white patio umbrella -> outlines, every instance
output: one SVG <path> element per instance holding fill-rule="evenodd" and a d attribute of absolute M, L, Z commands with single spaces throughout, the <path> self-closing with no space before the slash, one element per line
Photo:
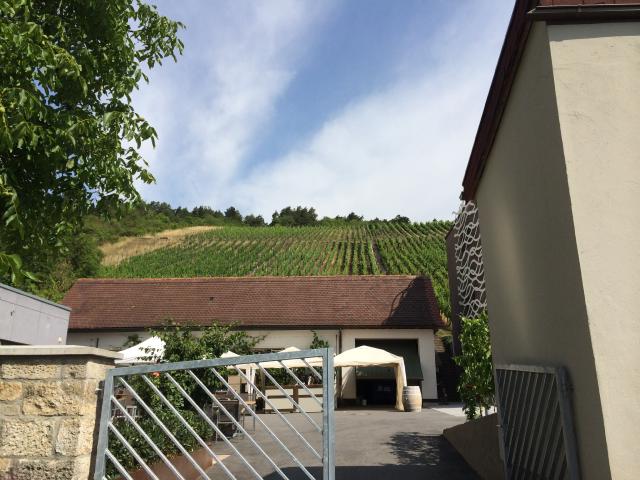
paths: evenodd
<path fill-rule="evenodd" d="M 306 368 L 307 366 L 302 359 L 291 359 L 282 361 L 288 368 Z M 312 357 L 311 358 L 307 358 L 303 359 L 311 366 L 316 367 L 322 367 L 322 357 Z M 264 368 L 283 368 L 282 364 L 278 361 L 272 361 L 259 364 Z M 290 346 L 278 352 L 279 353 L 297 352 L 301 350 L 298 347 Z"/>
<path fill-rule="evenodd" d="M 220 357 L 221 358 L 231 358 L 240 357 L 240 355 L 236 354 L 237 353 L 230 351 L 228 351 L 223 353 Z M 254 364 L 238 364 L 237 367 L 244 370 L 255 369 L 258 367 Z"/>
<path fill-rule="evenodd" d="M 384 350 L 365 345 L 342 352 L 334 358 L 334 367 L 367 367 L 372 366 L 393 367 L 395 371 L 396 381 L 396 409 L 403 410 L 402 393 L 403 389 L 407 384 L 405 367 L 403 357 L 392 354 Z"/>
<path fill-rule="evenodd" d="M 165 346 L 165 342 L 157 336 L 152 336 L 138 344 L 121 351 L 123 358 L 115 361 L 116 364 L 130 364 L 155 363 L 162 359 L 164 355 Z"/>
<path fill-rule="evenodd" d="M 257 365 L 253 364 L 239 364 L 235 366 L 244 371 L 245 374 L 248 378 L 251 383 L 255 384 L 255 376 Z M 231 351 L 227 351 L 222 354 L 219 358 L 232 358 L 239 357 L 241 356 Z M 253 389 L 249 384 L 247 387 L 249 393 L 251 393 Z M 227 369 L 234 370 L 233 366 L 229 366 Z"/>

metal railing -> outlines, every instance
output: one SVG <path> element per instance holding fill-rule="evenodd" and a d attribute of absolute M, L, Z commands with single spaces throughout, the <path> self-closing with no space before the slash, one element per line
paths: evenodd
<path fill-rule="evenodd" d="M 335 479 L 334 446 L 334 375 L 332 349 L 316 349 L 302 351 L 252 355 L 217 359 L 140 365 L 113 369 L 108 372 L 104 385 L 94 479 L 99 480 L 146 478 L 157 480 L 163 471 L 180 480 L 188 477 L 210 479 L 218 478 L 243 479 L 281 478 L 285 480 L 302 474 L 304 478 L 330 480 Z M 245 426 L 244 416 L 253 417 L 253 430 Z M 272 413 L 258 413 L 256 406 L 260 403 Z M 229 374 L 239 377 L 241 385 L 230 383 Z M 321 382 L 322 393 L 307 383 Z M 277 393 L 278 401 L 268 391 Z"/>
<path fill-rule="evenodd" d="M 507 479 L 559 480 L 563 479 L 576 480 L 580 478 L 575 438 L 570 403 L 570 386 L 566 372 L 563 368 L 513 365 L 497 365 L 495 369 L 501 442 Z"/>

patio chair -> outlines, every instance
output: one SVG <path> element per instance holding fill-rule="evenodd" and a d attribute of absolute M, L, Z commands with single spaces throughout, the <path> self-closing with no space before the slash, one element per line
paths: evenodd
<path fill-rule="evenodd" d="M 250 414 L 252 418 L 253 423 L 252 428 L 255 432 L 256 417 L 255 416 L 257 412 L 257 406 L 256 401 L 253 394 L 243 394 L 242 396 L 244 403 L 248 406 L 240 405 L 240 412 L 242 420 L 241 423 L 244 429 L 245 425 L 245 418 L 248 413 L 249 408 L 254 414 Z"/>
<path fill-rule="evenodd" d="M 219 399 L 220 404 L 222 405 L 231 416 L 231 418 L 225 413 L 224 413 L 220 407 L 215 407 L 216 424 L 222 433 L 227 437 L 232 437 L 236 435 L 237 431 L 236 423 L 232 419 L 236 420 L 236 422 L 240 423 L 240 402 L 235 399 L 222 398 L 224 399 Z M 215 439 L 218 440 L 218 434 L 216 431 Z"/>

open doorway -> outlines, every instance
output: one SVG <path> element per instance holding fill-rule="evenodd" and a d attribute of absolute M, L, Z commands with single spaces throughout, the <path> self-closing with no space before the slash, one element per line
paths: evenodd
<path fill-rule="evenodd" d="M 395 373 L 393 367 L 357 367 L 356 372 L 356 395 L 360 401 L 364 400 L 367 405 L 394 405 L 396 400 L 396 388 Z M 408 385 L 421 386 L 423 378 L 418 347 L 418 339 L 355 339 L 355 347 L 364 345 L 385 350 L 395 355 L 402 356 L 404 360 Z"/>

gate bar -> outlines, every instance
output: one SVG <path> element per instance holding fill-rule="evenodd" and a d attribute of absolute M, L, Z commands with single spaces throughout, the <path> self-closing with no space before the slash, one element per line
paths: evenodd
<path fill-rule="evenodd" d="M 230 413 L 208 388 L 204 384 L 191 370 L 187 370 L 188 374 L 193 378 L 209 397 L 212 401 L 213 400 L 222 411 L 232 422 L 250 441 L 258 450 L 261 453 L 265 456 L 269 463 L 273 466 L 283 479 L 288 480 L 289 479 L 255 440 Z M 176 386 L 178 382 L 174 380 Z M 169 377 L 169 374 L 164 374 Z"/>
<path fill-rule="evenodd" d="M 151 447 L 154 451 L 163 461 L 179 480 L 186 480 L 175 467 L 162 452 L 159 448 L 147 434 L 144 430 L 126 410 L 118 400 L 112 394 L 111 400 L 122 413 L 125 417 L 134 427 Z"/>
<path fill-rule="evenodd" d="M 124 385 L 127 390 L 131 393 L 136 400 L 163 431 L 193 466 L 204 478 L 208 478 L 208 476 L 205 472 L 181 443 L 166 426 L 157 416 L 153 411 L 142 399 L 134 389 L 120 376 L 117 380 Z"/>
<path fill-rule="evenodd" d="M 116 437 L 125 447 L 141 466 L 150 477 L 154 480 L 159 480 L 159 479 L 133 447 L 129 443 L 123 435 L 119 431 L 112 422 L 109 422 L 109 430 L 113 432 Z"/>
<path fill-rule="evenodd" d="M 322 403 L 307 387 L 288 366 L 281 361 L 279 362 L 293 378 L 298 385 L 302 387 L 304 391 L 312 397 L 318 405 L 322 408 Z"/>
<path fill-rule="evenodd" d="M 107 449 L 106 451 L 105 449 L 105 454 L 124 478 L 127 480 L 133 480 L 132 478 L 127 471 L 121 464 L 113 454 Z"/>
<path fill-rule="evenodd" d="M 334 419 L 334 380 L 335 376 L 334 367 L 333 349 L 327 348 L 322 351 L 324 369 L 323 374 L 325 375 L 323 383 L 323 433 L 322 437 L 323 441 L 323 480 L 335 480 L 335 463 L 334 454 L 335 442 Z"/>
<path fill-rule="evenodd" d="M 117 460 L 108 448 L 112 404 L 117 408 L 152 448 L 160 458 L 164 457 L 162 453 L 140 426 L 113 395 L 115 377 L 126 383 L 121 377 L 139 374 L 217 367 L 233 367 L 245 380 L 249 380 L 236 365 L 274 361 L 301 359 L 317 378 L 322 379 L 317 370 L 308 364 L 305 359 L 315 357 L 323 357 L 323 366 L 331 375 L 333 368 L 333 349 L 310 349 L 296 352 L 280 352 L 269 354 L 255 354 L 237 357 L 198 360 L 119 367 L 108 371 L 103 386 L 99 432 L 94 479 L 104 480 L 108 458 L 118 470 Z M 333 417 L 334 397 L 333 374 L 331 379 L 327 378 L 323 383 L 323 426 L 321 430 L 323 438 L 323 453 L 322 457 L 277 409 L 273 409 L 323 464 L 323 480 L 334 480 L 335 476 L 334 458 Z M 273 407 L 271 403 L 256 387 L 253 382 L 247 381 L 265 401 Z M 144 402 L 139 402 L 151 417 L 155 415 Z M 165 456 L 170 468 L 178 478 L 182 478 Z M 165 434 L 172 435 L 164 424 L 156 422 L 159 427 L 164 427 Z M 181 451 L 185 450 L 179 441 L 177 445 Z M 190 457 L 187 451 L 185 456 Z"/>
<path fill-rule="evenodd" d="M 155 385 L 150 381 L 146 375 L 141 375 L 141 377 L 152 389 L 160 398 L 161 400 L 181 422 L 202 447 L 206 449 L 213 458 L 221 467 L 224 471 L 232 480 L 236 480 L 236 478 L 222 462 L 216 454 L 175 408 Z"/>
<path fill-rule="evenodd" d="M 286 392 L 274 378 L 267 371 L 264 367 L 258 363 L 257 365 L 260 369 L 277 387 L 281 393 L 285 395 L 285 396 L 309 421 L 316 429 L 318 432 L 322 432 L 322 428 L 314 421 L 300 405 L 288 394 Z"/>
<path fill-rule="evenodd" d="M 237 366 L 236 369 L 238 372 L 256 392 L 276 413 L 304 443 L 319 460 L 322 460 L 322 456 L 313 448 L 306 439 L 282 414 L 263 393 L 258 390 L 254 383 L 250 381 L 242 371 Z"/>
<path fill-rule="evenodd" d="M 247 467 L 258 479 L 262 478 L 254 468 L 237 449 L 226 437 L 217 425 L 216 425 L 187 393 L 182 387 L 168 372 L 163 372 L 167 377 L 176 387 L 184 398 L 188 400 L 198 413 L 216 432 L 231 449 L 237 454 Z"/>
<path fill-rule="evenodd" d="M 314 476 L 310 474 L 304 466 L 292 452 L 287 447 L 252 409 L 251 409 L 237 392 L 231 388 L 227 381 L 214 369 L 210 369 L 217 377 L 231 392 L 244 407 L 253 417 L 256 420 L 261 424 L 274 440 L 278 442 L 287 453 L 291 456 L 293 460 L 311 480 L 316 480 Z"/>

